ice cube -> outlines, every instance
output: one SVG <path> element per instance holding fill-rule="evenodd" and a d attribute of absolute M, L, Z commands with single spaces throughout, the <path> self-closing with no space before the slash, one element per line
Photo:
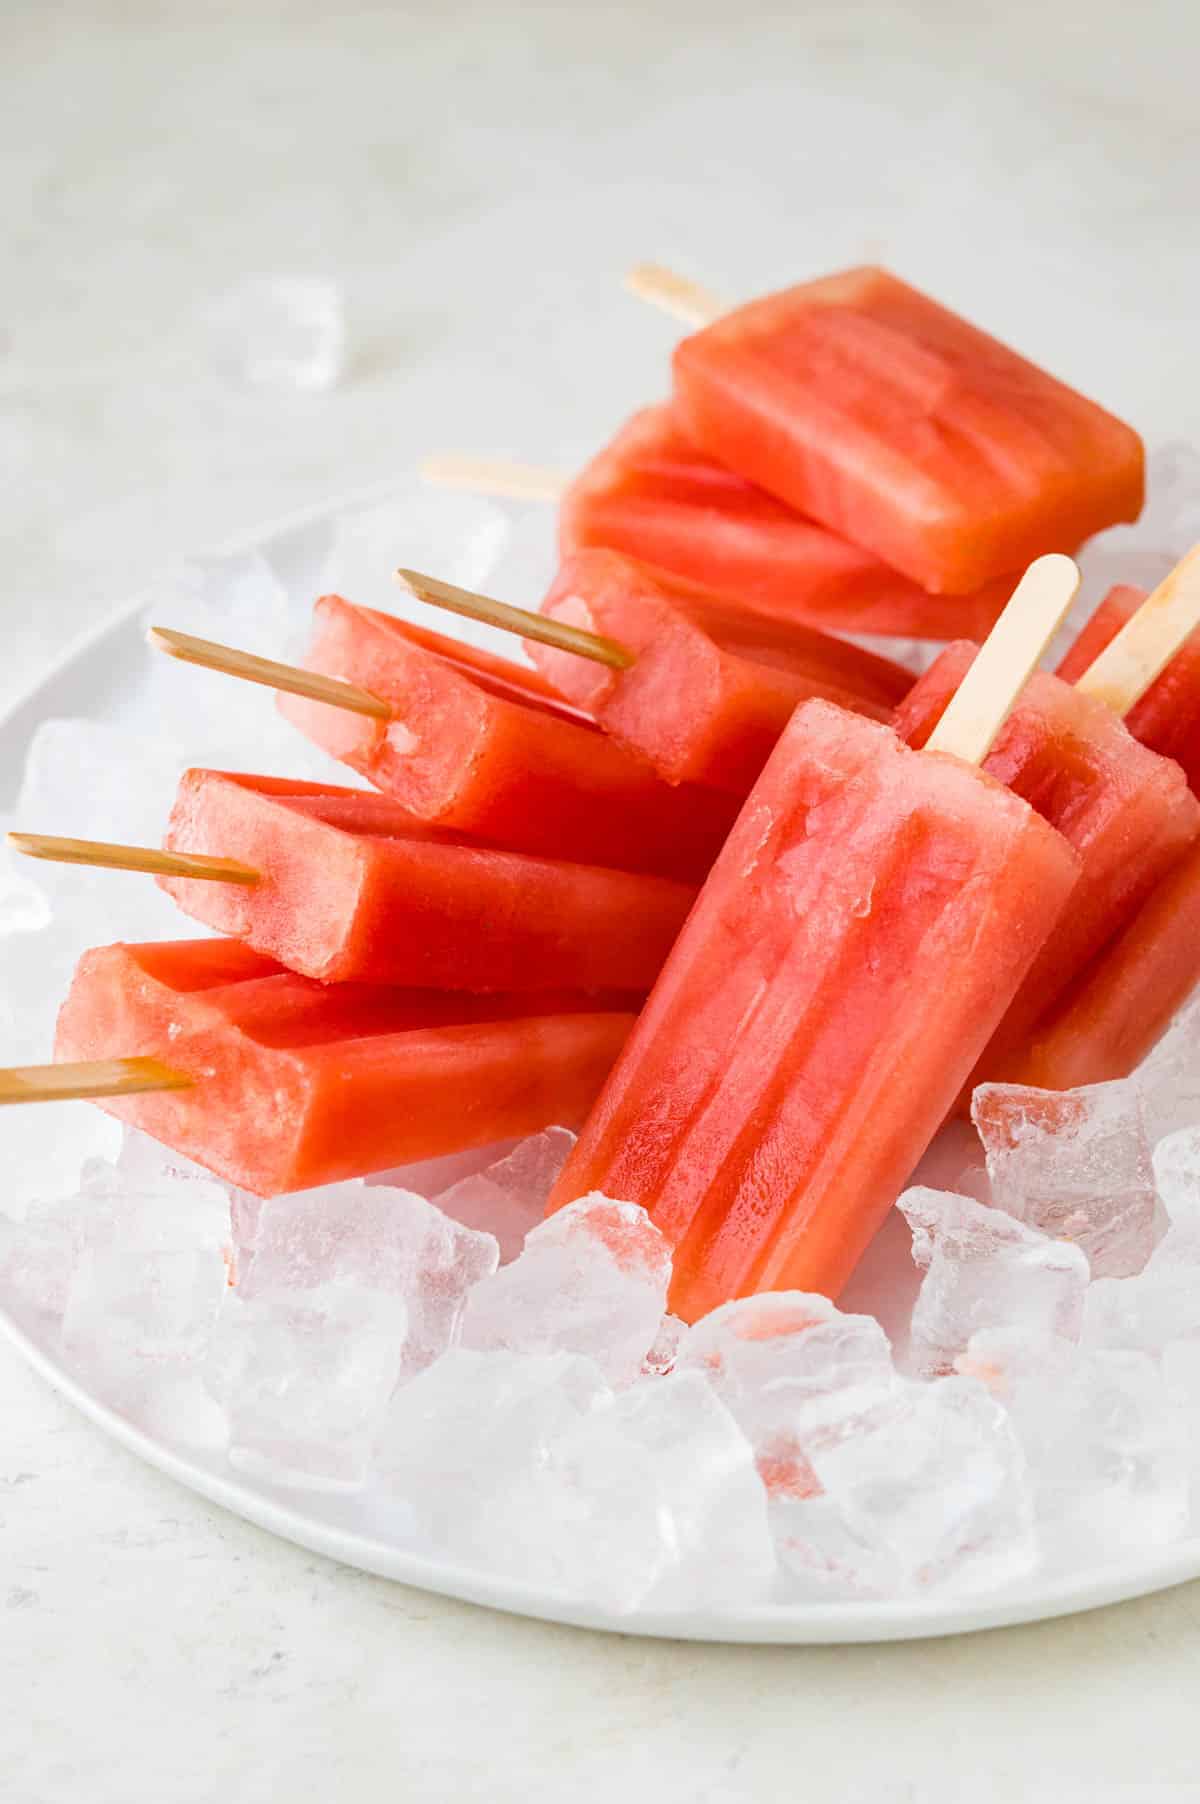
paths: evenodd
<path fill-rule="evenodd" d="M 775 1570 L 763 1499 L 749 1446 L 705 1379 L 697 1372 L 671 1375 L 614 1397 L 591 1361 L 566 1354 L 480 1353 L 458 1348 L 396 1395 L 378 1459 L 388 1483 L 407 1495 L 428 1533 L 456 1557 L 615 1610 L 697 1608 L 752 1602 L 766 1591 Z"/>
<path fill-rule="evenodd" d="M 461 1327 L 463 1346 L 479 1350 L 498 1349 L 529 1353 L 572 1352 L 594 1358 L 610 1383 L 622 1385 L 637 1379 L 665 1312 L 671 1257 L 666 1243 L 643 1209 L 593 1193 L 556 1212 L 529 1233 L 520 1256 L 471 1291 Z"/>
<path fill-rule="evenodd" d="M 144 624 L 162 623 L 197 636 L 229 644 L 267 657 L 286 658 L 299 648 L 292 639 L 296 629 L 307 625 L 312 600 L 293 609 L 288 592 L 275 569 L 260 550 L 246 552 L 185 560 L 156 586 L 156 598 L 144 619 Z M 160 661 L 152 666 L 166 677 L 171 673 Z"/>
<path fill-rule="evenodd" d="M 499 1243 L 501 1264 L 510 1262 L 521 1250 L 527 1234 L 543 1220 L 552 1187 L 577 1137 L 564 1127 L 552 1127 L 521 1142 L 502 1160 L 458 1181 L 434 1199 L 443 1212 L 464 1225 L 493 1234 Z"/>
<path fill-rule="evenodd" d="M 1200 1127 L 1185 1127 L 1159 1141 L 1153 1151 L 1153 1168 L 1156 1187 L 1169 1219 L 1167 1239 L 1170 1243 L 1169 1257 L 1183 1254 L 1190 1248 L 1190 1256 L 1200 1261 Z"/>
<path fill-rule="evenodd" d="M 1135 1077 L 1142 1095 L 1149 1136 L 1154 1143 L 1182 1128 L 1200 1123 L 1200 994 L 1199 990 L 1184 1006 L 1167 1032 L 1136 1072 Z"/>
<path fill-rule="evenodd" d="M 998 1210 L 954 1194 L 918 1188 L 905 1192 L 898 1205 L 913 1231 L 913 1260 L 925 1273 L 913 1314 L 910 1353 L 915 1369 L 927 1377 L 948 1372 L 973 1335 L 986 1328 L 1015 1326 L 1032 1336 L 1055 1333 L 1074 1340 L 1079 1334 L 1088 1279 L 1088 1262 L 1079 1247 L 1053 1240 Z"/>
<path fill-rule="evenodd" d="M 397 488 L 387 499 L 339 516 L 321 577 L 322 592 L 338 592 L 352 601 L 410 619 L 425 628 L 501 650 L 502 655 L 512 656 L 516 641 L 472 620 L 446 615 L 417 600 L 397 581 L 395 571 L 402 566 L 432 574 L 464 588 L 483 588 L 508 536 L 506 516 L 491 501 L 475 496 L 413 484 Z"/>
<path fill-rule="evenodd" d="M 226 376 L 251 386 L 296 391 L 321 391 L 333 388 L 342 376 L 346 354 L 343 297 L 337 284 L 324 278 L 295 275 L 265 275 L 245 279 L 208 309 L 208 323 L 218 361 Z"/>
<path fill-rule="evenodd" d="M 1001 1210 L 1056 1240 L 1073 1242 L 1086 1254 L 1093 1277 L 1125 1277 L 1142 1269 L 1156 1239 L 1156 1190 L 1140 1092 L 1134 1083 L 1119 1080 L 1058 1093 L 1020 1085 L 982 1084 L 973 1093 L 972 1116 L 984 1145 L 993 1203 Z"/>
<path fill-rule="evenodd" d="M 456 1337 L 468 1291 L 496 1270 L 499 1249 L 490 1235 L 463 1228 L 426 1200 L 408 1192 L 351 1182 L 274 1198 L 261 1212 L 253 1255 L 240 1288 L 246 1298 L 295 1292 L 343 1278 L 404 1299 L 408 1321 L 402 1364 L 404 1376 L 420 1370 L 446 1349 Z"/>
<path fill-rule="evenodd" d="M 77 1195 L 86 1161 L 114 1157 L 120 1144 L 120 1123 L 81 1101 L 60 1106 L 12 1107 L 0 1110 L 0 1157 L 5 1173 L 4 1187 L 0 1192 L 0 1217 L 21 1221 L 37 1206 L 55 1203 Z M 40 1049 L 49 1058 L 51 1046 Z"/>
<path fill-rule="evenodd" d="M 1161 1368 L 1168 1401 L 1174 1413 L 1175 1440 L 1188 1477 L 1193 1517 L 1200 1512 L 1200 1338 L 1169 1340 L 1162 1351 Z"/>
<path fill-rule="evenodd" d="M 408 1329 L 406 1305 L 395 1293 L 376 1290 L 344 1274 L 302 1290 L 274 1291 L 249 1297 L 232 1292 L 211 1344 L 206 1367 L 207 1385 L 230 1419 L 230 1462 L 253 1476 L 284 1484 L 330 1490 L 358 1489 L 367 1479 L 371 1450 L 389 1398 L 399 1378 Z"/>
<path fill-rule="evenodd" d="M 40 724 L 31 743 L 13 823 L 18 829 L 143 845 L 159 844 L 183 760 L 175 741 L 98 721 L 53 718 Z M 178 912 L 149 876 L 25 860 L 32 881 L 43 896 L 49 921 L 35 942 L 25 938 L 3 941 L 3 995 L 14 1016 L 25 1013 L 41 992 L 61 999 L 79 954 L 97 939 L 97 921 L 119 922 L 119 937 L 132 942 L 165 937 L 178 930 Z"/>
<path fill-rule="evenodd" d="M 769 1494 L 810 1495 L 819 1488 L 812 1477 L 811 1454 L 817 1446 L 857 1431 L 862 1420 L 895 1395 L 898 1385 L 888 1340 L 873 1317 L 843 1314 L 826 1297 L 792 1292 L 751 1297 L 725 1304 L 693 1326 L 680 1349 L 677 1368 L 703 1370 L 749 1440 Z"/>
<path fill-rule="evenodd" d="M 20 1220 L 0 1215 L 0 1305 L 14 1309 L 21 1315 L 51 1319 L 60 1317 L 65 1309 L 80 1249 L 79 1210 L 74 1200 L 36 1205 Z"/>
<path fill-rule="evenodd" d="M 1025 1459 L 1003 1408 L 974 1380 L 950 1376 L 932 1383 L 906 1384 L 890 1405 L 866 1419 L 858 1431 L 813 1450 L 813 1468 L 822 1492 L 816 1499 L 797 1499 L 791 1509 L 791 1539 L 782 1536 L 782 1553 L 791 1572 L 809 1579 L 818 1575 L 840 1589 L 888 1595 L 934 1587 L 970 1592 L 1012 1582 L 1031 1571 L 1037 1559 Z"/>
<path fill-rule="evenodd" d="M 1188 1514 L 1188 1474 L 1179 1441 L 1177 1421 L 1161 1370 L 1145 1352 L 1091 1350 L 1053 1339 L 1034 1346 L 1011 1330 L 974 1337 L 965 1358 L 974 1369 L 991 1373 L 991 1385 L 1000 1392 L 1028 1461 L 1042 1546 L 1055 1565 L 1085 1565 L 1170 1542 L 1185 1531 Z"/>
<path fill-rule="evenodd" d="M 500 601 L 526 609 L 537 610 L 550 587 L 559 563 L 554 511 L 543 504 L 534 504 L 518 510 L 506 542 L 487 577 L 488 593 Z"/>
<path fill-rule="evenodd" d="M 1082 1341 L 1093 1349 L 1139 1350 L 1158 1355 L 1173 1340 L 1200 1338 L 1200 1246 L 1185 1228 L 1170 1230 L 1139 1275 L 1125 1280 L 1101 1280 L 1090 1285 L 1083 1314 Z"/>

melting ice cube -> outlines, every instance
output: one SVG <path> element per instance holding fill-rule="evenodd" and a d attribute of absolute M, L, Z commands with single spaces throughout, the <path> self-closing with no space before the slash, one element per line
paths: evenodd
<path fill-rule="evenodd" d="M 950 1193 L 917 1188 L 905 1192 L 898 1205 L 913 1231 L 913 1260 L 925 1273 L 912 1318 L 911 1351 L 916 1370 L 928 1376 L 949 1372 L 974 1333 L 990 1327 L 1019 1326 L 1033 1339 L 1050 1332 L 1077 1339 L 1088 1280 L 1088 1262 L 1078 1247 L 1051 1239 L 998 1210 Z"/>
<path fill-rule="evenodd" d="M 1143 1268 L 1156 1238 L 1156 1191 L 1140 1091 L 1135 1083 L 1120 1080 L 1057 1093 L 1020 1085 L 984 1084 L 975 1090 L 971 1113 L 984 1144 L 993 1203 L 1008 1214 L 1056 1240 L 1072 1241 L 1086 1253 L 1093 1277 L 1124 1277 Z"/>
<path fill-rule="evenodd" d="M 671 1258 L 666 1243 L 642 1208 L 592 1194 L 555 1213 L 531 1232 L 519 1257 L 471 1291 L 461 1328 L 463 1345 L 480 1350 L 495 1349 L 533 1353 L 570 1352 L 592 1357 L 612 1384 L 631 1383 L 640 1373 L 645 1356 L 655 1340 L 665 1310 Z"/>

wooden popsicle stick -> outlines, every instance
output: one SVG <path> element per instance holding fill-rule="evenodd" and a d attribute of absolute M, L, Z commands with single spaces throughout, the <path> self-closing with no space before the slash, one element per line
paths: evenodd
<path fill-rule="evenodd" d="M 251 886 L 261 881 L 261 873 L 239 861 L 208 855 L 13 831 L 6 835 L 8 844 L 24 855 L 52 862 L 187 878 L 225 882 Z"/>
<path fill-rule="evenodd" d="M 531 501 L 558 501 L 571 479 L 562 472 L 550 468 L 511 461 L 487 459 L 464 454 L 447 453 L 428 457 L 421 463 L 419 473 L 424 481 L 437 486 L 461 488 L 481 494 Z"/>
<path fill-rule="evenodd" d="M 391 719 L 393 711 L 388 703 L 355 685 L 228 647 L 168 628 L 153 625 L 147 632 L 148 643 L 176 659 L 238 678 L 377 719 Z"/>
<path fill-rule="evenodd" d="M 951 753 L 971 763 L 982 763 L 1078 591 L 1081 575 L 1073 560 L 1061 554 L 1048 554 L 1031 563 L 928 741 L 926 750 Z"/>
<path fill-rule="evenodd" d="M 1106 704 L 1122 716 L 1143 696 L 1200 623 L 1200 545 L 1196 545 L 1160 583 L 1075 685 L 1078 691 Z"/>
<path fill-rule="evenodd" d="M 589 659 L 617 670 L 629 669 L 636 661 L 636 655 L 617 641 L 555 620 L 541 614 L 511 606 L 418 572 L 401 568 L 394 573 L 413 595 L 435 607 L 487 623 L 500 629 Z"/>
<path fill-rule="evenodd" d="M 124 1058 L 0 1069 L 0 1105 L 125 1096 L 157 1091 L 178 1090 L 193 1087 L 194 1078 L 173 1069 L 154 1057 Z"/>
<path fill-rule="evenodd" d="M 718 298 L 698 284 L 659 264 L 642 262 L 630 269 L 623 279 L 624 287 L 639 298 L 693 327 L 699 328 L 711 323 L 727 310 Z"/>

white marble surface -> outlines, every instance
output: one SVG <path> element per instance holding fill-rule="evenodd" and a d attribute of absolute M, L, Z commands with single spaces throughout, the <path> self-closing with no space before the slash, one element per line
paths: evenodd
<path fill-rule="evenodd" d="M 0 704 L 19 691 L 98 610 L 140 587 L 173 556 L 451 445 L 567 463 L 662 384 L 671 328 L 619 295 L 613 274 L 634 256 L 659 255 L 732 295 L 864 257 L 883 258 L 1131 416 L 1153 437 L 1200 434 L 1193 347 L 1200 275 L 1196 0 L 1014 0 L 998 11 L 951 0 L 577 3 L 324 6 L 291 0 L 186 7 L 140 0 L 0 0 L 0 555 Z M 7 1804 L 121 1804 L 411 1799 L 731 1801 L 814 1794 L 850 1804 L 1110 1800 L 1151 1804 L 1199 1797 L 1191 1679 L 1200 1638 L 1197 1588 L 1066 1623 L 945 1644 L 789 1652 L 658 1646 L 521 1623 L 398 1589 L 312 1559 L 210 1509 L 108 1445 L 3 1352 L 0 1356 L 0 1795 Z M 323 397 L 240 392 L 215 382 L 198 319 L 241 273 L 335 273 L 345 285 L 354 356 L 345 386 Z"/>

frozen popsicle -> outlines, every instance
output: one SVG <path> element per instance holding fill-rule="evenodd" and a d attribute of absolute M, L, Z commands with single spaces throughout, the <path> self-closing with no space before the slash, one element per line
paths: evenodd
<path fill-rule="evenodd" d="M 1127 924 L 1084 969 L 1038 1022 L 1031 1035 L 997 1068 L 999 1080 L 1059 1090 L 1125 1077 L 1151 1052 L 1200 981 L 1200 849 L 1193 849 L 1158 885 Z"/>
<path fill-rule="evenodd" d="M 83 955 L 59 1018 L 55 1058 L 75 1067 L 73 1094 L 91 1094 L 101 1107 L 248 1190 L 264 1196 L 323 1184 L 574 1121 L 582 1116 L 631 1027 L 633 1015 L 605 1000 L 555 993 L 483 998 L 361 985 L 326 986 L 295 975 L 233 940 L 106 946 Z M 158 1066 L 160 1086 L 136 1094 L 116 1093 L 97 1097 L 85 1074 L 130 1059 Z M 57 1065 L 26 1072 L 0 1089 L 5 1101 L 64 1093 Z"/>
<path fill-rule="evenodd" d="M 685 338 L 674 353 L 675 398 L 685 430 L 709 455 L 937 594 L 969 594 L 1047 550 L 1072 550 L 1101 528 L 1138 518 L 1144 493 L 1144 446 L 1131 428 L 1011 350 L 882 269 L 860 267 L 753 301 Z"/>
<path fill-rule="evenodd" d="M 560 548 L 564 557 L 587 548 L 610 548 L 776 618 L 844 632 L 936 639 L 985 636 L 1009 597 L 1015 578 L 1003 578 L 970 595 L 934 596 L 871 553 L 800 513 L 699 450 L 682 429 L 674 408 L 661 404 L 638 412 L 565 490 L 560 511 Z"/>
<path fill-rule="evenodd" d="M 690 1321 L 733 1296 L 777 1287 L 837 1293 L 935 1131 L 1073 891 L 1079 863 L 1065 840 L 1024 801 L 976 767 L 1074 591 L 1077 577 L 1067 559 L 1049 558 L 1032 567 L 927 751 L 911 750 L 888 728 L 815 700 L 798 708 L 752 792 L 551 1197 L 555 1208 L 594 1188 L 644 1205 L 676 1248 L 672 1309 Z"/>
<path fill-rule="evenodd" d="M 1194 791 L 1200 791 L 1200 630 L 1189 637 L 1155 681 L 1124 717 L 1127 727 L 1137 740 L 1182 766 Z M 1145 590 L 1120 584 L 1110 591 L 1069 648 L 1059 665 L 1057 674 L 1065 681 L 1078 682 L 1146 600 Z"/>
<path fill-rule="evenodd" d="M 391 799 L 370 791 L 193 769 L 183 775 L 161 852 L 10 833 L 17 849 L 45 858 L 153 870 L 184 912 L 304 975 L 328 982 L 352 981 L 478 992 L 558 988 L 648 990 L 694 898 L 694 888 L 668 879 L 495 850 L 422 825 Z"/>
<path fill-rule="evenodd" d="M 596 719 L 609 736 L 649 762 L 670 783 L 692 782 L 745 797 L 796 705 L 817 695 L 875 719 L 886 719 L 914 681 L 908 669 L 813 628 L 770 620 L 611 551 L 591 550 L 566 558 L 539 614 L 518 610 L 408 570 L 398 573 L 416 595 L 435 604 L 525 632 L 527 649 L 556 692 Z M 589 643 L 619 645 L 627 656 L 622 666 L 601 662 L 576 648 Z"/>
<path fill-rule="evenodd" d="M 1034 676 L 988 760 L 988 769 L 1031 801 L 1069 840 L 1082 861 L 1081 881 L 1071 908 L 1053 933 L 970 1080 L 961 1102 L 980 1080 L 1008 1081 L 1037 1058 L 1042 1087 L 1069 1087 L 1083 1068 L 1100 1078 L 1125 1075 L 1125 1070 L 1105 1063 L 1123 1047 L 1149 1049 L 1169 1019 L 1164 999 L 1183 1000 L 1200 976 L 1200 949 L 1187 936 L 1189 888 L 1186 881 L 1178 907 L 1160 898 L 1175 896 L 1176 873 L 1200 835 L 1200 813 L 1181 767 L 1131 738 L 1119 715 L 1134 710 L 1190 640 L 1200 613 L 1200 550 L 1191 553 L 1126 621 L 1098 660 L 1085 659 L 1086 672 L 1073 687 L 1046 673 Z M 975 657 L 973 646 L 952 645 L 913 690 L 897 715 L 897 729 L 912 743 L 921 744 Z M 1056 1065 L 1064 1075 L 1059 1085 L 1049 1081 Z M 1137 1008 L 1138 984 L 1144 985 L 1144 1007 Z"/>
<path fill-rule="evenodd" d="M 493 847 L 695 881 L 707 871 L 737 811 L 732 799 L 714 790 L 672 789 L 583 715 L 564 704 L 537 672 L 329 595 L 316 604 L 312 639 L 302 668 L 276 664 L 155 627 L 151 641 L 173 655 L 277 688 L 283 713 L 326 751 L 363 775 L 425 824 L 463 834 Z"/>
<path fill-rule="evenodd" d="M 1046 672 L 1034 675 L 985 762 L 986 770 L 1026 800 L 1068 839 L 1081 861 L 1080 884 L 1071 904 L 1046 942 L 971 1078 L 972 1085 L 993 1078 L 1041 1017 L 1113 935 L 1127 923 L 1200 834 L 1200 808 L 1178 766 L 1137 743 L 1111 709 Z M 896 730 L 910 745 L 923 746 L 975 657 L 976 647 L 956 643 L 945 650 L 896 713 Z"/>

